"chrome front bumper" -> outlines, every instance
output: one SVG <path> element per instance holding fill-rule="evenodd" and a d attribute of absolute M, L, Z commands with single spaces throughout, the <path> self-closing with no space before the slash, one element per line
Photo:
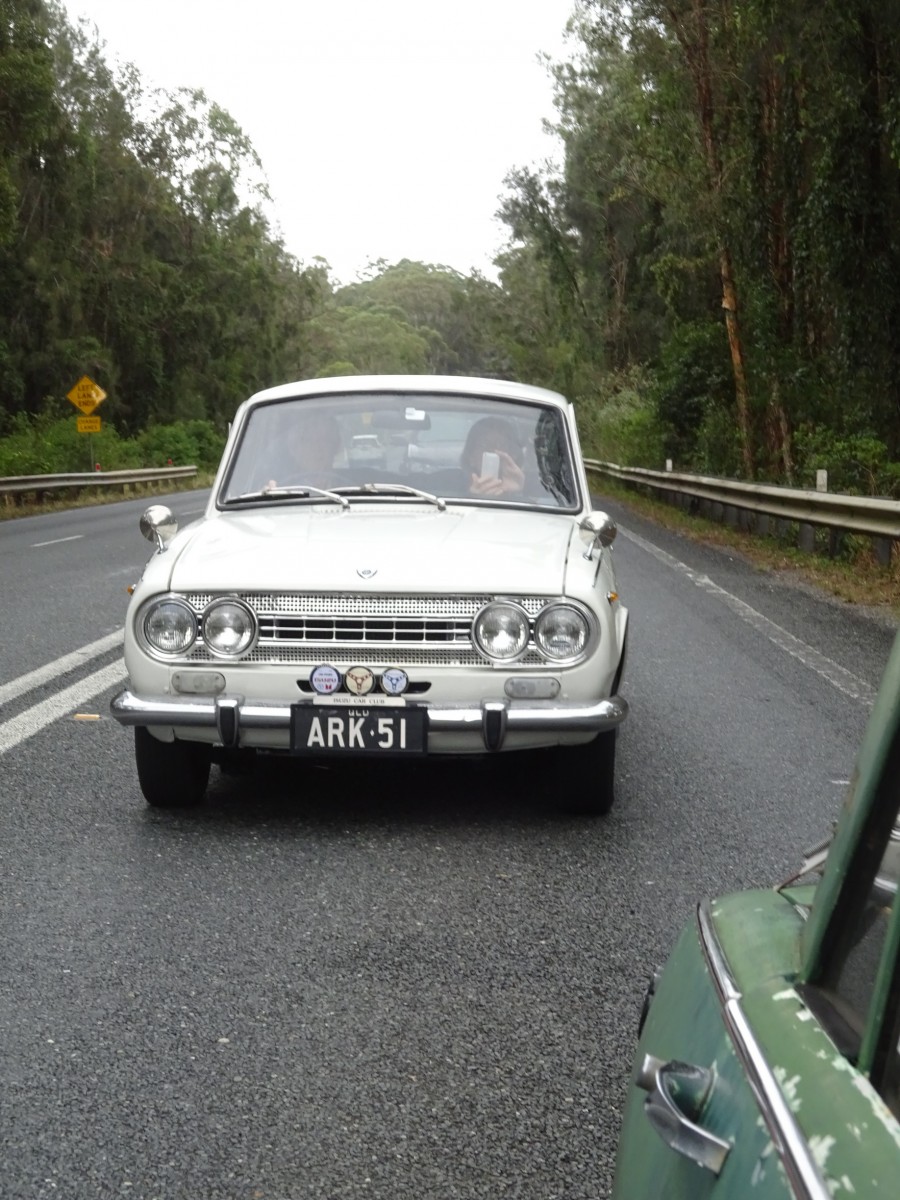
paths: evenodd
<path fill-rule="evenodd" d="M 552 734 L 557 733 L 596 734 L 613 729 L 624 720 L 628 712 L 627 702 L 618 695 L 590 705 L 571 705 L 555 702 L 489 701 L 477 706 L 443 707 L 424 704 L 429 734 L 480 734 L 485 750 L 500 750 L 509 733 Z M 111 715 L 123 725 L 131 725 L 215 731 L 216 741 L 226 748 L 239 747 L 244 730 L 279 735 L 279 743 L 289 734 L 291 725 L 291 704 L 247 701 L 241 696 L 226 695 L 215 697 L 140 697 L 126 689 L 114 696 L 110 706 Z"/>

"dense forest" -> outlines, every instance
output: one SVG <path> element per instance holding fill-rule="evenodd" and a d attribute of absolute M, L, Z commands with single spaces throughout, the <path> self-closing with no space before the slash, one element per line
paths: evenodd
<path fill-rule="evenodd" d="M 352 285 L 336 286 L 326 262 L 298 263 L 274 231 L 263 165 L 233 117 L 200 91 L 151 91 L 134 68 L 113 68 L 94 32 L 71 23 L 55 0 L 0 0 L 0 475 L 82 467 L 67 390 L 86 373 L 108 393 L 98 451 L 112 465 L 150 464 L 161 456 L 212 462 L 237 403 L 257 388 L 292 378 L 379 372 L 472 374 L 514 378 L 559 389 L 574 399 L 590 453 L 615 461 L 657 467 L 668 457 L 681 469 L 807 485 L 818 467 L 828 467 L 833 489 L 900 494 L 900 75 L 900 0 L 632 0 L 574 0 L 567 61 L 552 64 L 561 168 L 510 168 L 498 209 L 509 235 L 492 279 L 420 262 L 374 263 Z"/>

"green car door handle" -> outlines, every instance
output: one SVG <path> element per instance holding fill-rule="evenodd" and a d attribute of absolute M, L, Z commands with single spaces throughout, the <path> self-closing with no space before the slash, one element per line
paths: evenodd
<path fill-rule="evenodd" d="M 644 1103 L 644 1110 L 651 1125 L 669 1147 L 716 1175 L 720 1173 L 730 1149 L 730 1143 L 703 1129 L 696 1121 L 712 1088 L 715 1078 L 712 1071 L 679 1061 L 665 1061 L 646 1054 L 636 1080 L 637 1085 L 648 1093 Z"/>

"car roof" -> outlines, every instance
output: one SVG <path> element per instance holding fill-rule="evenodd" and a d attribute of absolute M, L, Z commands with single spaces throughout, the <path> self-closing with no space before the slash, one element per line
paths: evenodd
<path fill-rule="evenodd" d="M 254 394 L 244 404 L 251 405 L 284 399 L 378 391 L 466 395 L 490 397 L 551 405 L 562 408 L 568 407 L 569 401 L 558 392 L 513 381 L 462 376 L 420 375 L 358 375 L 297 381 L 268 388 Z"/>

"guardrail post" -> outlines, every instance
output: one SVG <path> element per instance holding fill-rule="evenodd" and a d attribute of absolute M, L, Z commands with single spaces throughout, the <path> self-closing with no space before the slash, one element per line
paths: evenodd
<path fill-rule="evenodd" d="M 894 539 L 883 537 L 875 537 L 873 540 L 873 548 L 878 564 L 884 567 L 890 567 L 891 563 L 894 543 Z"/>
<path fill-rule="evenodd" d="M 815 527 L 811 524 L 803 522 L 799 525 L 798 540 L 798 545 L 801 550 L 807 553 L 815 553 Z"/>

